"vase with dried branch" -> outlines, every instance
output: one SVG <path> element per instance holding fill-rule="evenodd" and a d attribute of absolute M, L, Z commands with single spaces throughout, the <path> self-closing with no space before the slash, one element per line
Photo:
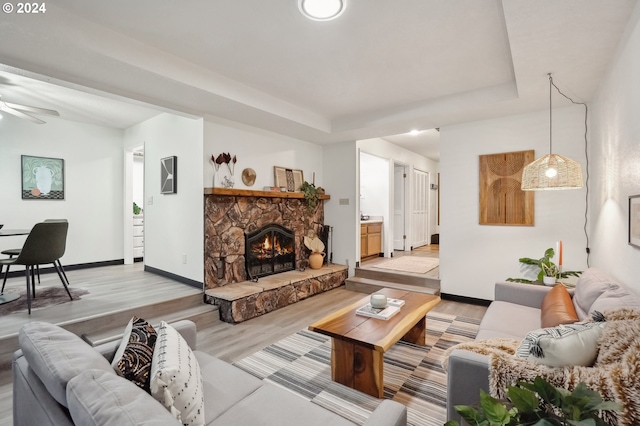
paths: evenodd
<path fill-rule="evenodd" d="M 234 175 L 235 165 L 237 161 L 237 158 L 234 154 L 233 158 L 230 153 L 224 153 L 224 152 L 215 157 L 213 154 L 210 159 L 214 167 L 214 188 L 215 186 L 215 177 L 219 170 L 222 164 L 226 164 L 227 168 L 229 172 L 229 175 L 225 175 L 220 185 L 225 188 L 233 188 L 234 184 Z"/>

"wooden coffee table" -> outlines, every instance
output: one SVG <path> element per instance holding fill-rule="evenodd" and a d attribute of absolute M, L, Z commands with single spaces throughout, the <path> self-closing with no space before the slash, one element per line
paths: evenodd
<path fill-rule="evenodd" d="M 377 292 L 393 298 L 405 300 L 400 312 L 388 320 L 383 320 L 357 315 L 356 309 L 369 302 L 369 296 L 330 315 L 309 326 L 309 330 L 330 336 L 332 340 L 331 365 L 332 380 L 378 398 L 383 398 L 383 354 L 400 339 L 416 344 L 425 345 L 426 331 L 426 314 L 440 301 L 440 297 L 436 296 L 386 288 Z"/>

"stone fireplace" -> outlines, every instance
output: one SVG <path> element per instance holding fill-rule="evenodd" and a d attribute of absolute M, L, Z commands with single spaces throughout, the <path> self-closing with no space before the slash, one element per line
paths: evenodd
<path fill-rule="evenodd" d="M 247 275 L 250 280 L 295 269 L 295 245 L 294 232 L 278 224 L 273 223 L 264 226 L 256 231 L 245 234 L 245 254 Z"/>
<path fill-rule="evenodd" d="M 311 232 L 317 234 L 327 244 L 329 226 L 324 226 L 324 202 L 320 203 L 311 211 L 301 193 L 286 193 L 223 188 L 205 188 L 205 302 L 218 306 L 221 321 L 236 323 L 248 320 L 340 286 L 344 283 L 348 275 L 347 266 L 328 263 L 317 269 L 307 268 L 309 251 L 303 244 L 303 238 Z M 329 195 L 323 195 L 321 200 L 330 200 Z"/>
<path fill-rule="evenodd" d="M 215 188 L 207 188 L 204 195 L 205 235 L 204 247 L 205 255 L 205 288 L 210 289 L 251 280 L 247 272 L 246 235 L 255 235 L 263 227 L 274 224 L 287 230 L 293 239 L 293 269 L 303 269 L 307 267 L 309 252 L 303 244 L 303 237 L 310 232 L 321 235 L 323 229 L 324 215 L 323 203 L 319 203 L 314 210 L 310 210 L 301 193 L 285 193 Z"/>

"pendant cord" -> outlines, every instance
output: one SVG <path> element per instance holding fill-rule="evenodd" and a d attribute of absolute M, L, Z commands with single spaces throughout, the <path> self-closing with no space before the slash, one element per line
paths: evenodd
<path fill-rule="evenodd" d="M 550 90 L 550 94 L 552 85 L 558 92 L 560 94 L 574 104 L 584 106 L 585 110 L 584 121 L 585 130 L 584 135 L 584 148 L 586 163 L 586 173 L 585 184 L 586 190 L 585 197 L 585 201 L 584 224 L 583 228 L 586 240 L 587 267 L 590 267 L 590 257 L 589 236 L 587 227 L 588 225 L 588 220 L 589 180 L 590 177 L 589 172 L 588 137 L 588 107 L 586 103 L 581 102 L 577 102 L 562 92 L 554 83 L 550 73 L 549 72 Z M 550 110 L 551 108 L 551 93 L 550 95 Z M 550 116 L 551 118 L 551 111 Z"/>
<path fill-rule="evenodd" d="M 549 147 L 550 145 L 549 151 L 549 155 L 553 154 L 552 153 L 552 90 L 553 82 L 552 77 L 550 72 L 549 75 L 548 73 L 550 85 L 549 83 Z"/>

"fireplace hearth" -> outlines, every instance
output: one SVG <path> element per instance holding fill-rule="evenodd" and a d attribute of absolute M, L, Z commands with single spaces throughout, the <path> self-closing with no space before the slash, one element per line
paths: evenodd
<path fill-rule="evenodd" d="M 296 262 L 295 253 L 296 254 L 294 232 L 276 223 L 270 223 L 253 232 L 245 234 L 245 254 L 247 275 L 250 280 L 255 280 L 260 277 L 271 275 L 295 269 Z"/>

